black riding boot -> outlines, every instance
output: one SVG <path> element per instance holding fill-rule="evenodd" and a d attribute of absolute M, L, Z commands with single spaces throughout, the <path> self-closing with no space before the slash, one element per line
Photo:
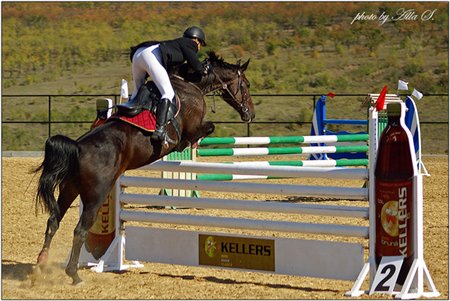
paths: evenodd
<path fill-rule="evenodd" d="M 163 141 L 166 134 L 166 129 L 167 117 L 170 105 L 170 100 L 166 98 L 162 98 L 164 99 L 161 99 L 158 105 L 156 112 L 156 128 L 151 138 L 151 139 L 159 141 Z"/>

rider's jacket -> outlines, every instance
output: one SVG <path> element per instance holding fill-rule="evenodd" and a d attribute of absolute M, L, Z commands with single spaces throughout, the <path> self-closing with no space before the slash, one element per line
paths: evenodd
<path fill-rule="evenodd" d="M 140 48 L 145 47 L 149 47 L 158 44 L 160 44 L 159 48 L 161 52 L 163 61 L 163 65 L 167 71 L 174 66 L 180 65 L 186 61 L 195 71 L 201 73 L 204 69 L 203 65 L 199 60 L 197 54 L 198 50 L 197 45 L 192 39 L 183 37 L 172 40 L 164 41 L 160 42 L 156 41 L 149 41 L 143 42 L 137 45 L 130 48 L 130 60 L 132 61 L 133 56 L 136 51 Z"/>

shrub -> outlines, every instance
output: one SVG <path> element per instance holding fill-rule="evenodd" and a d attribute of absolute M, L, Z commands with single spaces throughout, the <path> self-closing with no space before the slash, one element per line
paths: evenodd
<path fill-rule="evenodd" d="M 447 72 L 448 72 L 448 62 L 443 62 L 441 63 L 435 68 L 433 73 L 436 74 L 443 74 Z"/>
<path fill-rule="evenodd" d="M 423 68 L 420 64 L 413 62 L 408 64 L 404 67 L 404 72 L 406 76 L 411 77 L 419 73 L 423 72 Z"/>
<path fill-rule="evenodd" d="M 329 76 L 326 74 L 318 74 L 311 79 L 309 83 L 309 86 L 314 88 L 321 87 L 325 87 L 329 85 Z"/>

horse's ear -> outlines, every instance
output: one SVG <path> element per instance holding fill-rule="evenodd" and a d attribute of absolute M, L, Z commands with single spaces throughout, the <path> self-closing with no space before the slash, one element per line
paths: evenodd
<path fill-rule="evenodd" d="M 247 62 L 245 62 L 241 67 L 240 65 L 240 69 L 243 73 L 247 68 L 249 64 L 250 60 L 250 59 L 248 59 Z"/>

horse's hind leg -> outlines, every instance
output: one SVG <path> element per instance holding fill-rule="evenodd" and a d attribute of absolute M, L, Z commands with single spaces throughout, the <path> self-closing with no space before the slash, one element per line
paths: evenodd
<path fill-rule="evenodd" d="M 59 208 L 59 215 L 52 213 L 49 217 L 47 222 L 47 226 L 45 234 L 45 238 L 43 246 L 38 256 L 37 261 L 37 266 L 38 272 L 47 262 L 48 258 L 48 254 L 51 242 L 55 234 L 59 227 L 61 221 L 68 209 L 75 199 L 77 197 L 78 193 L 75 188 L 71 185 L 66 185 L 61 188 L 57 203 Z"/>
<path fill-rule="evenodd" d="M 74 231 L 74 235 L 72 248 L 69 261 L 66 268 L 66 274 L 72 278 L 74 285 L 83 281 L 79 276 L 77 271 L 78 267 L 78 264 L 81 248 L 85 241 L 89 230 L 93 225 L 95 221 L 97 214 L 98 210 L 106 197 L 107 193 L 101 195 L 94 198 L 95 201 L 88 201 L 93 199 L 91 198 L 83 198 L 83 210 L 78 223 Z"/>
<path fill-rule="evenodd" d="M 71 185 L 62 187 L 58 199 L 57 203 L 59 208 L 59 215 L 52 213 L 49 217 L 47 222 L 47 226 L 45 234 L 45 238 L 43 247 L 38 257 L 37 264 L 44 264 L 46 263 L 51 242 L 55 234 L 59 227 L 61 221 L 68 209 L 75 199 L 78 193 Z"/>

